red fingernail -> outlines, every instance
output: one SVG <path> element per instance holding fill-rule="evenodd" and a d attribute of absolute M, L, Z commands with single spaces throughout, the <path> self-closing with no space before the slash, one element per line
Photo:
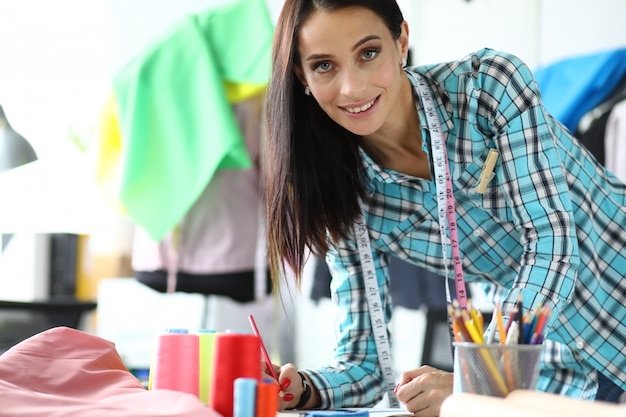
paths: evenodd
<path fill-rule="evenodd" d="M 285 378 L 280 382 L 280 386 L 282 390 L 286 390 L 290 385 L 291 384 L 291 380 L 289 378 Z"/>
<path fill-rule="evenodd" d="M 283 396 L 283 400 L 287 402 L 289 402 L 293 400 L 294 398 L 293 394 L 289 393 L 287 393 Z"/>
<path fill-rule="evenodd" d="M 400 386 L 400 383 L 398 383 L 395 387 L 393 392 L 395 393 L 393 394 L 397 394 L 397 392 Z"/>

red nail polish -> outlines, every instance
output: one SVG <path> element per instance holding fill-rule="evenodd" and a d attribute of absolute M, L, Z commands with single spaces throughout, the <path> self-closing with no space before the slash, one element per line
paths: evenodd
<path fill-rule="evenodd" d="M 283 396 L 283 400 L 287 402 L 289 402 L 293 400 L 294 398 L 293 394 L 289 393 L 287 393 Z"/>
<path fill-rule="evenodd" d="M 395 393 L 393 394 L 397 394 L 397 392 L 400 386 L 399 382 L 395 387 L 393 392 Z"/>
<path fill-rule="evenodd" d="M 280 386 L 282 390 L 286 390 L 290 385 L 291 384 L 291 380 L 289 378 L 285 378 L 280 382 Z"/>

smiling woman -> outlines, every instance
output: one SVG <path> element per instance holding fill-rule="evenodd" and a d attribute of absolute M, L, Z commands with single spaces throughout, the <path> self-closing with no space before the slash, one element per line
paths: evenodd
<path fill-rule="evenodd" d="M 554 311 L 547 328 L 538 389 L 573 397 L 611 401 L 626 388 L 626 353 L 617 350 L 626 334 L 626 310 L 621 296 L 626 266 L 626 185 L 602 167 L 545 108 L 529 66 L 512 53 L 482 48 L 457 60 L 406 68 L 409 28 L 395 0 L 286 0 L 277 23 L 273 45 L 272 74 L 266 101 L 268 136 L 264 148 L 269 257 L 275 280 L 289 268 L 299 283 L 307 249 L 326 258 L 333 277 L 329 288 L 338 307 L 334 356 L 330 366 L 300 371 L 313 390 L 300 404 L 303 386 L 293 383 L 281 396 L 280 407 L 331 408 L 374 405 L 386 393 L 399 400 L 418 417 L 436 416 L 444 399 L 452 393 L 452 374 L 427 366 L 403 373 L 395 390 L 388 371 L 389 348 L 387 342 L 393 305 L 389 290 L 389 257 L 395 256 L 455 281 L 457 302 L 466 306 L 465 281 L 495 285 L 500 290 L 505 317 L 509 317 L 521 295 L 527 308 L 548 305 Z M 298 380 L 298 368 L 288 363 L 280 369 L 279 382 Z M 611 266 L 594 259 L 611 259 Z"/>

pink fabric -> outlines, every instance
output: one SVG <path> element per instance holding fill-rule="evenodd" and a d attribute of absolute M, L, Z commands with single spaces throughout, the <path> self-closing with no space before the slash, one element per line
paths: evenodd
<path fill-rule="evenodd" d="M 141 384 L 125 367 L 113 343 L 87 333 L 65 327 L 57 327 L 38 334 L 16 345 L 0 356 L 0 417 L 53 417 L 221 417 L 213 410 L 208 408 L 193 395 L 169 390 L 147 391 Z"/>

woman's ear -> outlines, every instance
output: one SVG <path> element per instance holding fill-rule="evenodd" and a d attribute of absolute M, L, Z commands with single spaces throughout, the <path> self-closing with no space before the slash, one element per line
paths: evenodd
<path fill-rule="evenodd" d="M 404 20 L 401 24 L 401 32 L 399 37 L 397 41 L 400 49 L 399 51 L 402 57 L 407 57 L 408 53 L 409 45 L 409 30 L 408 23 Z"/>

